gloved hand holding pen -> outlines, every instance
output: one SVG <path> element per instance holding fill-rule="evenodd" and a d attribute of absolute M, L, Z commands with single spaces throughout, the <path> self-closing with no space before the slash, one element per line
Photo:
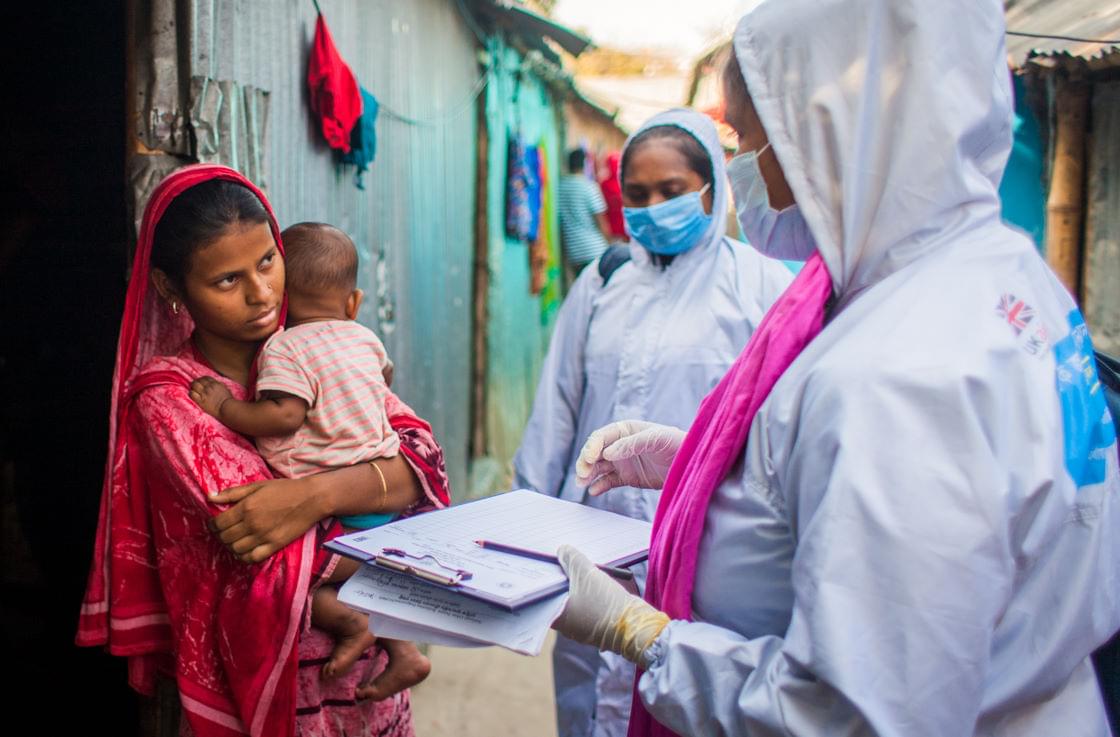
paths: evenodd
<path fill-rule="evenodd" d="M 558 632 L 574 640 L 616 653 L 644 668 L 643 655 L 669 621 L 668 616 L 631 593 L 598 569 L 592 561 L 572 546 L 561 546 L 556 554 L 570 582 L 568 604 L 553 626 Z M 662 485 L 685 436 L 685 431 L 670 426 L 635 420 L 610 423 L 592 433 L 583 447 L 576 463 L 576 480 L 595 496 L 619 486 L 659 489 Z"/>
<path fill-rule="evenodd" d="M 582 448 L 576 464 L 576 483 L 589 488 L 590 495 L 598 495 L 614 487 L 625 486 L 654 489 L 660 489 L 663 485 L 670 466 L 685 437 L 685 432 L 675 427 L 637 420 L 626 420 L 609 424 L 592 433 Z"/>
<path fill-rule="evenodd" d="M 617 653 L 641 667 L 646 666 L 645 653 L 670 620 L 668 615 L 656 609 L 639 597 L 629 593 L 617 582 L 597 568 L 593 562 L 573 547 L 565 545 L 558 548 L 558 559 L 569 579 L 569 599 L 564 611 L 552 626 L 560 633 L 574 640 Z"/>

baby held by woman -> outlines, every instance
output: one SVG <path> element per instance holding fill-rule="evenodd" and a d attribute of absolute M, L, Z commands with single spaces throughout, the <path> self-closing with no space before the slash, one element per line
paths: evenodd
<path fill-rule="evenodd" d="M 375 460 L 396 456 L 400 439 L 391 426 L 384 407 L 392 368 L 383 345 L 373 332 L 355 322 L 363 293 L 356 287 L 358 260 L 355 245 L 344 232 L 326 224 L 300 223 L 283 231 L 288 303 L 287 327 L 266 341 L 257 360 L 256 402 L 239 401 L 215 378 L 203 377 L 192 383 L 190 396 L 208 413 L 233 430 L 254 438 L 263 457 L 280 476 L 295 478 L 368 461 L 380 476 L 386 495 L 385 478 Z M 338 602 L 336 587 L 323 584 L 312 597 L 312 624 L 334 635 L 337 644 L 322 671 L 325 677 L 336 677 L 348 671 L 376 638 L 368 631 L 368 618 Z M 399 668 L 400 678 L 414 684 L 427 676 L 430 665 L 411 642 L 383 639 L 382 644 Z M 343 526 L 364 529 L 389 521 L 390 516 L 342 517 Z M 328 581 L 341 582 L 358 570 L 356 561 L 341 559 Z"/>

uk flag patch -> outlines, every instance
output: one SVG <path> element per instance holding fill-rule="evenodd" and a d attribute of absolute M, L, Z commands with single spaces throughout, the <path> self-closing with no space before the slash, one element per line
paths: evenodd
<path fill-rule="evenodd" d="M 1011 326 L 1018 337 L 1030 323 L 1035 315 L 1034 309 L 1021 299 L 1012 294 L 1003 294 L 997 306 L 997 314 Z"/>

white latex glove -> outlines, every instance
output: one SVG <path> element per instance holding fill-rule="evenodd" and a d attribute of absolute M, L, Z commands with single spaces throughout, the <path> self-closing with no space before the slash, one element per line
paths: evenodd
<path fill-rule="evenodd" d="M 552 626 L 560 633 L 574 640 L 617 653 L 641 667 L 645 667 L 644 654 L 671 619 L 668 615 L 656 609 L 642 599 L 628 592 L 611 577 L 597 568 L 593 562 L 572 546 L 564 545 L 557 552 L 559 561 L 569 579 L 569 598 L 564 610 Z"/>
<path fill-rule="evenodd" d="M 685 437 L 685 432 L 675 427 L 636 420 L 627 420 L 609 424 L 593 432 L 589 437 L 582 449 L 576 463 L 576 483 L 587 488 L 592 495 L 598 495 L 612 488 L 620 486 L 659 489 L 663 486 L 670 466 Z"/>

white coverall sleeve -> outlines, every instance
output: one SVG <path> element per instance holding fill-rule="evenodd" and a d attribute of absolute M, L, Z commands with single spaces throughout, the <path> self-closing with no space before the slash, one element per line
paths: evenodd
<path fill-rule="evenodd" d="M 541 373 L 530 417 L 514 460 L 515 486 L 559 497 L 567 473 L 574 469 L 574 444 L 584 440 L 575 436 L 585 384 L 584 351 L 594 297 L 602 287 L 596 260 L 584 268 L 567 295 L 559 312 Z"/>
<path fill-rule="evenodd" d="M 640 680 L 639 692 L 654 718 L 682 735 L 869 735 L 912 737 L 972 734 L 981 705 L 994 627 L 1007 601 L 1014 574 L 1005 506 L 1010 480 L 995 457 L 981 417 L 1008 409 L 987 395 L 988 405 L 979 410 L 961 385 L 931 389 L 928 382 L 878 376 L 844 376 L 850 390 L 819 392 L 807 385 L 796 442 L 787 468 L 779 471 L 787 517 L 798 542 L 791 570 L 795 601 L 787 633 L 750 639 L 713 624 L 673 621 L 646 652 L 650 667 Z M 712 554 L 737 555 L 735 540 L 728 540 Z M 751 592 L 728 590 L 727 596 L 750 602 Z M 1012 410 L 1003 414 L 1003 422 L 1022 419 Z"/>

